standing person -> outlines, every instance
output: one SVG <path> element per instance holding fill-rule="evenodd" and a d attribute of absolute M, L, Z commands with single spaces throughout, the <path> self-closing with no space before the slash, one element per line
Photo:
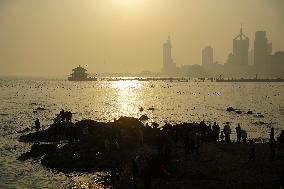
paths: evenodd
<path fill-rule="evenodd" d="M 226 125 L 225 123 L 223 131 L 225 135 L 225 142 L 230 142 L 230 138 L 231 130 L 229 123 L 230 122 L 226 122 Z"/>
<path fill-rule="evenodd" d="M 270 133 L 269 132 L 270 136 L 269 143 L 274 143 L 275 139 L 274 135 L 275 137 L 274 132 L 274 127 L 272 127 Z"/>
<path fill-rule="evenodd" d="M 35 122 L 35 128 L 38 133 L 40 129 L 40 122 L 38 118 L 37 118 Z"/>
<path fill-rule="evenodd" d="M 213 126 L 212 126 L 214 138 L 215 141 L 219 142 L 219 139 L 220 129 L 219 125 L 216 124 L 216 122 L 214 122 Z"/>
<path fill-rule="evenodd" d="M 62 122 L 66 121 L 65 120 L 65 113 L 64 109 L 61 109 L 60 114 L 61 123 Z"/>
<path fill-rule="evenodd" d="M 241 139 L 241 128 L 239 123 L 237 124 L 239 125 L 235 128 L 237 136 L 237 143 L 240 143 Z"/>
<path fill-rule="evenodd" d="M 247 137 L 247 132 L 245 130 L 241 130 L 241 134 L 242 142 L 245 143 L 246 143 Z"/>
<path fill-rule="evenodd" d="M 278 138 L 277 139 L 278 142 L 280 143 L 284 143 L 284 130 L 281 130 L 281 132 Z"/>

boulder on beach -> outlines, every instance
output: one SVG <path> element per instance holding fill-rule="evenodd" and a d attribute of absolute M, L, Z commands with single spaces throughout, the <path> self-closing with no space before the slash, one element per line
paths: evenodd
<path fill-rule="evenodd" d="M 43 156 L 47 154 L 55 153 L 57 151 L 57 147 L 53 144 L 33 144 L 31 148 L 30 152 L 23 153 L 18 159 L 21 160 L 26 160 L 32 158 L 38 158 Z"/>
<path fill-rule="evenodd" d="M 249 115 L 252 115 L 254 113 L 251 111 L 247 111 L 248 116 Z"/>
<path fill-rule="evenodd" d="M 139 119 L 139 120 L 144 121 L 145 121 L 149 119 L 147 115 L 143 114 L 145 115 L 141 115 Z"/>
<path fill-rule="evenodd" d="M 242 111 L 239 110 L 235 112 L 238 114 L 242 114 Z"/>
<path fill-rule="evenodd" d="M 260 118 L 264 117 L 261 113 L 257 113 L 254 117 L 259 117 Z"/>
<path fill-rule="evenodd" d="M 236 111 L 235 110 L 233 107 L 229 107 L 225 110 L 230 112 L 232 111 Z"/>

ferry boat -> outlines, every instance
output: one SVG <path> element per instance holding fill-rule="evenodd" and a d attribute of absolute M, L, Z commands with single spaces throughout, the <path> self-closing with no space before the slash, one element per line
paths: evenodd
<path fill-rule="evenodd" d="M 86 72 L 87 70 L 79 65 L 79 66 L 71 70 L 74 72 L 70 74 L 70 78 L 69 76 L 68 79 L 70 81 L 97 81 L 97 78 L 95 77 L 88 77 L 88 74 Z"/>

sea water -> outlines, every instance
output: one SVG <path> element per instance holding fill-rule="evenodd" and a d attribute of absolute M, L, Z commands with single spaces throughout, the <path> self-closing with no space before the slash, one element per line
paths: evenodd
<path fill-rule="evenodd" d="M 54 172 L 41 166 L 40 160 L 18 161 L 17 157 L 22 153 L 29 151 L 31 144 L 22 143 L 18 140 L 22 130 L 32 127 L 36 118 L 40 119 L 43 128 L 47 128 L 61 109 L 68 110 L 73 113 L 73 121 L 85 119 L 91 119 L 104 122 L 111 121 L 122 116 L 130 116 L 138 118 L 142 115 L 147 115 L 150 119 L 144 124 L 158 123 L 161 127 L 166 123 L 197 122 L 204 121 L 208 124 L 216 121 L 222 128 L 225 122 L 230 122 L 233 131 L 238 123 L 248 132 L 248 138 L 261 138 L 265 139 L 269 137 L 268 133 L 271 127 L 275 127 L 276 137 L 284 126 L 284 83 L 227 83 L 205 82 L 138 81 L 134 80 L 81 82 L 72 82 L 61 79 L 27 79 L 1 78 L 0 83 L 0 188 L 78 188 L 99 187 L 101 177 L 105 177 L 108 173 L 79 173 L 66 174 Z M 240 114 L 226 111 L 229 106 L 241 111 Z M 235 139 L 234 131 L 231 138 Z M 246 113 L 252 111 L 252 116 Z M 143 111 L 139 111 L 142 106 Z"/>

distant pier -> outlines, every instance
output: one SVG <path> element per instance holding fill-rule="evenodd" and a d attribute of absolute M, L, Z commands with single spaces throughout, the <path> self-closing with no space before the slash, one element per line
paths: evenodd
<path fill-rule="evenodd" d="M 164 78 L 160 77 L 155 78 L 147 77 L 117 77 L 116 78 L 110 77 L 106 77 L 104 78 L 100 78 L 101 81 L 162 81 L 179 82 L 189 82 L 190 80 L 190 78 L 178 78 L 162 77 Z"/>
<path fill-rule="evenodd" d="M 284 79 L 283 78 L 269 79 L 249 79 L 241 78 L 239 79 L 217 79 L 214 81 L 219 82 L 284 82 Z"/>
<path fill-rule="evenodd" d="M 284 82 L 284 79 L 282 78 L 267 79 L 263 78 L 264 79 L 258 78 L 214 78 L 188 78 L 180 77 L 182 78 L 164 77 L 101 77 L 100 80 L 103 81 L 160 81 L 179 82 L 190 82 L 188 81 L 197 82 Z"/>

